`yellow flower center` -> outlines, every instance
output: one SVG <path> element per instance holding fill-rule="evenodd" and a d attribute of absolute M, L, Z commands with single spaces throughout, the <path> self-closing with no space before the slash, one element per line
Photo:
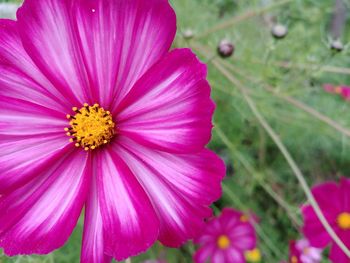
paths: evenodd
<path fill-rule="evenodd" d="M 307 254 L 306 255 L 310 253 L 310 249 L 311 248 L 307 247 L 303 249 L 303 254 Z"/>
<path fill-rule="evenodd" d="M 69 119 L 70 128 L 65 128 L 67 135 L 71 137 L 70 141 L 75 143 L 75 146 L 84 148 L 86 151 L 95 149 L 101 146 L 109 143 L 115 134 L 115 123 L 114 123 L 110 112 L 105 110 L 97 104 L 90 106 L 88 104 L 84 104 L 85 106 L 80 109 L 73 107 L 73 110 L 76 114 L 73 116 L 67 114 L 67 119 Z"/>
<path fill-rule="evenodd" d="M 298 263 L 298 258 L 296 256 L 292 256 L 291 259 L 291 263 Z"/>
<path fill-rule="evenodd" d="M 337 218 L 337 223 L 340 228 L 344 230 L 350 230 L 350 213 L 344 212 L 340 214 L 339 214 Z"/>
<path fill-rule="evenodd" d="M 248 222 L 249 221 L 249 217 L 247 215 L 243 214 L 240 216 L 240 221 L 243 222 Z"/>
<path fill-rule="evenodd" d="M 334 90 L 335 90 L 335 93 L 340 94 L 342 90 L 342 88 L 337 86 Z"/>
<path fill-rule="evenodd" d="M 245 253 L 245 257 L 247 261 L 252 262 L 260 262 L 261 260 L 261 253 L 259 249 L 257 248 L 254 249 L 249 251 L 246 251 Z"/>
<path fill-rule="evenodd" d="M 219 237 L 217 241 L 217 244 L 219 248 L 225 250 L 223 249 L 227 249 L 230 245 L 230 238 L 229 240 L 228 236 L 224 235 L 223 235 L 219 236 Z"/>

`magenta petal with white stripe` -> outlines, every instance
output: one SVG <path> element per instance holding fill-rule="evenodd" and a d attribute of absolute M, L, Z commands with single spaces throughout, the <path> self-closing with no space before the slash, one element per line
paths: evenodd
<path fill-rule="evenodd" d="M 225 174 L 224 164 L 215 154 L 205 148 L 211 137 L 214 104 L 210 97 L 210 87 L 206 79 L 208 70 L 188 48 L 169 51 L 176 32 L 176 16 L 167 0 L 25 0 L 17 15 L 18 21 L 0 20 L 0 247 L 8 255 L 49 253 L 63 245 L 71 233 L 85 204 L 85 215 L 81 263 L 108 263 L 113 259 L 122 260 L 145 251 L 157 240 L 168 246 L 177 247 L 200 233 L 206 219 L 212 215 L 210 205 L 221 196 L 221 182 Z"/>
<path fill-rule="evenodd" d="M 105 249 L 103 233 L 103 226 L 101 214 L 101 210 L 98 198 L 97 186 L 96 181 L 96 174 L 93 174 L 92 181 L 93 179 L 87 198 L 85 209 L 84 231 L 81 255 L 81 263 L 107 263 L 111 261 L 112 257 L 107 255 L 104 253 Z"/>
<path fill-rule="evenodd" d="M 71 1 L 67 0 L 26 0 L 17 13 L 19 33 L 24 47 L 28 54 L 41 71 L 50 81 L 53 85 L 64 92 L 69 98 L 71 103 L 77 105 L 86 102 L 90 102 L 89 85 L 87 73 L 84 67 L 84 61 L 79 46 L 75 32 L 74 22 L 71 17 Z"/>
<path fill-rule="evenodd" d="M 126 135 L 144 145 L 161 150 L 172 152 L 186 153 L 191 152 L 198 152 L 209 142 L 211 135 L 211 121 L 214 109 L 214 105 L 210 97 L 210 88 L 206 78 L 207 70 L 205 65 L 199 62 L 195 55 L 188 49 L 179 49 L 171 52 L 152 68 L 136 83 L 134 87 L 119 107 L 118 120 L 120 133 Z"/>
<path fill-rule="evenodd" d="M 49 168 L 59 158 L 67 152 L 67 147 L 70 143 L 62 135 L 62 131 L 65 126 L 65 121 L 62 117 L 59 112 L 50 109 L 25 100 L 6 97 L 0 95 L 0 145 L 1 149 L 0 154 L 0 194 L 10 191 L 31 179 L 33 177 Z"/>
<path fill-rule="evenodd" d="M 25 183 L 36 177 L 41 173 L 47 170 L 69 151 L 70 147 L 69 142 L 59 135 L 55 134 L 53 135 L 46 135 L 44 138 L 42 135 L 29 137 L 28 136 L 16 137 L 1 137 L 0 142 L 1 151 L 0 152 L 0 194 L 9 193 Z"/>
<path fill-rule="evenodd" d="M 0 88 L 0 96 L 4 96 L 16 99 L 25 100 L 51 109 L 60 111 L 69 110 L 69 104 L 67 96 L 50 83 L 41 71 L 37 67 L 26 52 L 22 44 L 18 31 L 18 24 L 14 21 L 0 19 Z"/>
<path fill-rule="evenodd" d="M 0 197 L 0 245 L 4 250 L 7 255 L 28 254 L 45 254 L 63 245 L 69 237 L 75 226 L 84 204 L 89 182 L 89 177 L 86 170 L 88 155 L 80 152 L 73 152 L 62 159 L 53 166 L 22 187 L 7 195 Z"/>
<path fill-rule="evenodd" d="M 147 195 L 131 171 L 121 158 L 113 152 L 106 150 L 98 153 L 94 167 L 97 172 L 97 185 L 103 223 L 105 240 L 105 252 L 118 260 L 120 260 L 147 250 L 157 239 L 159 230 L 159 223 L 155 212 Z"/>
<path fill-rule="evenodd" d="M 120 146 L 114 146 L 115 152 L 120 155 L 130 168 L 133 173 L 138 179 L 150 197 L 160 220 L 160 234 L 159 239 L 163 244 L 173 247 L 178 247 L 187 240 L 196 237 L 204 225 L 203 219 L 211 216 L 211 211 L 207 206 L 219 198 L 221 194 L 221 189 L 220 185 L 225 169 L 222 161 L 215 156 L 212 152 L 205 150 L 196 154 L 187 154 L 177 155 L 146 148 L 125 138 L 120 138 L 119 142 Z"/>
<path fill-rule="evenodd" d="M 120 102 L 140 77 L 155 63 L 167 53 L 173 41 L 176 31 L 176 17 L 167 0 L 135 0 L 129 1 L 121 0 L 115 1 L 107 0 L 76 0 L 73 11 L 76 15 L 76 31 L 87 72 L 94 97 L 101 104 L 113 110 Z"/>

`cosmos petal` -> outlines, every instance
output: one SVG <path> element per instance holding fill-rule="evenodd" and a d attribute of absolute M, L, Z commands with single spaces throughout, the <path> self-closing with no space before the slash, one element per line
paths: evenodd
<path fill-rule="evenodd" d="M 9 139 L 3 135 L 0 140 L 0 145 L 1 149 L 0 154 L 0 194 L 9 193 L 38 175 L 42 172 L 47 170 L 69 151 L 70 146 L 68 140 L 61 134 L 56 134 L 52 135 L 46 135 L 34 136 L 30 138 L 25 136 L 14 140 L 13 137 Z"/>
<path fill-rule="evenodd" d="M 21 185 L 48 168 L 67 152 L 69 143 L 68 138 L 64 133 L 63 129 L 67 121 L 59 118 L 61 116 L 58 112 L 25 100 L 6 97 L 0 95 L 1 104 L 0 105 L 0 145 L 1 149 L 0 156 L 0 193 L 9 192 Z"/>
<path fill-rule="evenodd" d="M 44 135 L 61 134 L 63 138 L 67 139 L 64 135 L 64 127 L 67 127 L 68 122 L 65 118 L 65 114 L 55 111 L 43 106 L 41 106 L 25 100 L 12 98 L 3 96 L 0 95 L 0 136 L 8 136 L 17 137 L 29 135 L 33 136 L 38 135 Z"/>
<path fill-rule="evenodd" d="M 212 125 L 211 121 L 214 109 L 214 104 L 210 98 L 210 86 L 206 80 L 207 70 L 205 65 L 199 62 L 198 58 L 188 49 L 179 49 L 171 52 L 152 68 L 138 81 L 120 106 L 117 120 L 120 133 L 127 136 L 144 145 L 161 150 L 178 153 L 187 153 L 200 151 L 210 141 Z"/>
<path fill-rule="evenodd" d="M 327 246 L 331 241 L 332 239 L 322 225 L 313 209 L 310 205 L 309 205 L 302 207 L 302 212 L 304 220 L 304 225 L 302 230 L 304 235 L 309 241 L 312 246 L 319 248 L 323 248 Z M 332 225 L 334 230 L 334 226 L 335 218 L 333 217 L 331 218 L 325 214 L 327 221 Z"/>
<path fill-rule="evenodd" d="M 346 255 L 341 249 L 341 248 L 334 243 L 331 248 L 329 256 L 329 259 L 334 263 L 349 263 L 350 261 L 350 260 Z M 348 244 L 348 248 L 349 246 L 350 244 Z"/>
<path fill-rule="evenodd" d="M 209 262 L 214 263 L 219 263 L 226 262 L 225 259 L 226 258 L 225 251 L 218 249 L 213 253 L 213 255 L 211 257 L 211 261 Z"/>
<path fill-rule="evenodd" d="M 232 241 L 233 246 L 241 251 L 245 251 L 254 249 L 256 246 L 256 237 L 254 228 L 250 223 L 244 222 L 238 222 L 238 224 L 234 227 L 234 231 L 228 235 Z"/>
<path fill-rule="evenodd" d="M 332 227 L 336 230 L 336 219 L 338 215 L 341 211 L 341 203 L 337 201 L 341 200 L 340 189 L 336 183 L 332 182 L 326 182 L 312 188 L 312 192 L 324 215 L 327 220 Z M 303 232 L 306 237 L 310 242 L 311 245 L 318 248 L 325 248 L 332 239 L 324 228 L 313 209 L 311 205 L 307 205 L 301 208 L 304 220 Z"/>
<path fill-rule="evenodd" d="M 164 0 L 157 0 L 145 1 L 141 0 L 129 1 L 79 0 L 73 2 L 69 0 L 27 0 L 20 9 L 18 13 L 18 20 L 22 41 L 26 50 L 35 63 L 45 75 L 53 84 L 72 98 L 73 105 L 86 102 L 92 104 L 98 101 L 105 107 L 111 108 L 118 104 L 144 72 L 165 54 L 170 47 L 176 32 L 176 20 L 175 15 L 168 2 Z"/>
<path fill-rule="evenodd" d="M 92 99 L 88 91 L 90 87 L 81 52 L 80 52 L 74 25 L 71 16 L 71 11 L 72 1 L 68 0 L 26 0 L 17 13 L 19 33 L 24 47 L 28 54 L 40 70 L 49 80 L 56 87 L 70 99 L 71 106 L 78 106 L 86 102 L 91 103 Z"/>
<path fill-rule="evenodd" d="M 246 263 L 246 259 L 245 258 L 244 253 L 241 252 L 244 250 L 238 250 L 237 248 L 231 247 L 233 248 L 228 248 L 225 252 L 225 258 L 224 262 L 244 263 Z"/>
<path fill-rule="evenodd" d="M 176 155 L 149 149 L 135 143 L 129 139 L 120 137 L 116 146 L 112 149 L 117 152 L 127 164 L 132 172 L 139 180 L 150 197 L 153 205 L 157 211 L 161 226 L 159 239 L 164 245 L 175 247 L 180 245 L 188 239 L 193 238 L 197 236 L 204 224 L 204 218 L 211 216 L 211 211 L 207 206 L 219 198 L 221 194 L 221 189 L 220 184 L 225 172 L 225 168 L 221 160 L 214 154 L 206 150 L 193 155 L 189 154 L 185 155 Z"/>
<path fill-rule="evenodd" d="M 216 247 L 212 245 L 206 245 L 208 246 L 203 246 L 195 252 L 194 256 L 193 257 L 195 263 L 204 263 L 208 262 L 216 249 Z"/>
<path fill-rule="evenodd" d="M 112 258 L 104 253 L 103 225 L 100 206 L 98 200 L 97 184 L 95 176 L 93 173 L 93 180 L 91 184 L 90 190 L 88 194 L 86 203 L 85 208 L 85 214 L 84 229 L 82 249 L 81 256 L 81 263 L 107 263 L 111 262 Z"/>
<path fill-rule="evenodd" d="M 317 185 L 312 188 L 312 193 L 314 196 L 319 205 L 323 212 L 328 214 L 330 215 L 334 214 L 337 215 L 341 210 L 341 203 L 337 201 L 342 199 L 341 198 L 341 193 L 340 188 L 338 184 L 334 182 L 324 182 L 323 184 Z"/>
<path fill-rule="evenodd" d="M 6 96 L 12 98 L 24 100 L 36 104 L 50 108 L 59 112 L 69 110 L 69 102 L 66 96 L 56 89 L 41 72 L 33 62 L 24 49 L 18 32 L 18 25 L 15 21 L 0 19 L 0 96 Z"/>
<path fill-rule="evenodd" d="M 77 0 L 74 5 L 74 12 L 77 26 L 77 34 L 81 44 L 80 45 L 87 71 L 92 87 L 92 91 L 94 96 L 99 99 L 100 104 L 112 110 L 118 105 L 123 98 L 129 91 L 137 80 L 156 62 L 169 50 L 175 35 L 176 29 L 176 19 L 175 14 L 167 0 L 135 0 L 131 1 Z"/>
<path fill-rule="evenodd" d="M 349 179 L 344 177 L 344 178 L 341 179 L 340 184 L 340 195 L 341 209 L 343 211 L 350 211 L 350 181 Z"/>
<path fill-rule="evenodd" d="M 62 158 L 60 162 L 53 166 L 33 180 L 22 187 L 6 195 L 0 196 L 0 247 L 4 248 L 5 254 L 11 256 L 21 254 L 46 254 L 62 246 L 67 240 L 76 224 L 84 204 L 89 183 L 89 177 L 85 172 L 88 155 L 84 152 L 74 152 Z"/>
<path fill-rule="evenodd" d="M 97 172 L 97 180 L 99 201 L 101 208 L 101 213 L 103 222 L 105 242 L 105 253 L 119 260 L 138 254 L 145 251 L 156 241 L 159 231 L 159 222 L 148 197 L 135 177 L 130 170 L 119 156 L 113 152 L 106 149 L 96 154 L 95 169 Z"/>

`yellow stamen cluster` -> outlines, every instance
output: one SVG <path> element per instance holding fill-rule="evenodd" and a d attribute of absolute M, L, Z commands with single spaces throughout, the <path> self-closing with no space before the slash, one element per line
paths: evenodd
<path fill-rule="evenodd" d="M 295 256 L 292 256 L 291 259 L 291 263 L 299 263 L 298 260 L 299 259 Z"/>
<path fill-rule="evenodd" d="M 350 230 L 350 213 L 346 212 L 342 212 L 344 213 L 339 214 L 337 218 L 337 223 L 340 228 L 344 230 Z"/>
<path fill-rule="evenodd" d="M 250 250 L 245 252 L 245 257 L 248 262 L 260 262 L 262 257 L 261 258 L 261 253 L 259 249 L 258 248 L 254 248 L 256 249 Z"/>
<path fill-rule="evenodd" d="M 337 87 L 336 86 L 334 90 L 336 92 L 334 93 L 341 94 L 342 88 L 338 86 Z"/>
<path fill-rule="evenodd" d="M 227 238 L 229 237 L 225 235 L 221 235 L 217 240 L 217 246 L 221 249 L 225 250 L 226 249 L 230 246 L 230 242 L 231 243 L 229 238 Z"/>
<path fill-rule="evenodd" d="M 243 213 L 240 217 L 240 221 L 245 223 L 246 222 L 250 221 L 249 220 L 249 216 L 248 216 L 244 214 Z"/>
<path fill-rule="evenodd" d="M 67 136 L 71 136 L 70 141 L 75 143 L 75 146 L 84 148 L 86 151 L 95 149 L 101 146 L 109 143 L 115 134 L 115 124 L 113 121 L 112 116 L 110 112 L 105 110 L 97 104 L 90 106 L 88 104 L 84 104 L 84 107 L 78 109 L 77 107 L 73 107 L 73 111 L 75 112 L 75 116 L 67 115 L 67 119 L 69 119 L 70 128 L 65 128 Z"/>
<path fill-rule="evenodd" d="M 307 254 L 306 255 L 310 253 L 310 249 L 311 248 L 307 247 L 303 249 L 303 254 Z"/>

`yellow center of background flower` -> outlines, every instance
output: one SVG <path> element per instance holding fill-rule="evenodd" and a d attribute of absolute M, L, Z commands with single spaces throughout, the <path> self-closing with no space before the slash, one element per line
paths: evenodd
<path fill-rule="evenodd" d="M 342 89 L 340 88 L 342 87 L 336 87 L 335 89 L 335 93 L 340 94 L 341 94 Z"/>
<path fill-rule="evenodd" d="M 226 235 L 223 235 L 219 236 L 219 237 L 217 241 L 217 244 L 220 249 L 227 249 L 230 245 L 230 240 Z"/>
<path fill-rule="evenodd" d="M 298 258 L 296 256 L 292 256 L 291 259 L 291 263 L 298 263 Z"/>
<path fill-rule="evenodd" d="M 67 131 L 67 135 L 73 137 L 69 140 L 72 142 L 75 142 L 75 146 L 84 148 L 86 151 L 95 149 L 101 146 L 109 143 L 115 134 L 115 123 L 114 123 L 110 112 L 105 110 L 97 104 L 90 106 L 88 104 L 84 104 L 84 106 L 80 109 L 74 106 L 73 111 L 77 114 L 73 115 L 75 116 L 67 115 L 67 117 L 70 121 L 70 127 L 64 129 Z"/>
<path fill-rule="evenodd" d="M 310 249 L 311 248 L 307 247 L 303 249 L 303 254 L 307 254 L 306 255 L 310 253 Z"/>
<path fill-rule="evenodd" d="M 337 223 L 340 228 L 344 230 L 350 230 L 350 213 L 344 212 L 340 214 L 339 215 L 337 218 Z"/>
<path fill-rule="evenodd" d="M 245 257 L 247 261 L 252 262 L 260 262 L 261 260 L 261 253 L 259 249 L 257 248 L 254 249 L 249 251 L 246 251 L 245 253 Z"/>
<path fill-rule="evenodd" d="M 240 216 L 240 221 L 243 222 L 248 222 L 249 221 L 249 217 L 247 215 L 243 214 Z"/>

